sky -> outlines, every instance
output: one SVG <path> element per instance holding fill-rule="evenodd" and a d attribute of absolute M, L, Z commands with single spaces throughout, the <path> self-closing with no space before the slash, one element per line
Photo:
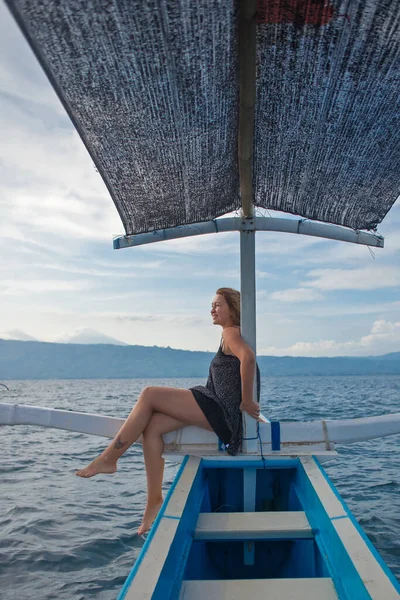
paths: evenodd
<path fill-rule="evenodd" d="M 0 14 L 0 338 L 30 337 L 43 341 L 67 341 L 74 335 L 89 336 L 91 330 L 129 344 L 167 346 L 189 350 L 215 350 L 219 343 L 220 328 L 211 325 L 210 307 L 215 290 L 221 286 L 239 287 L 239 234 L 235 232 L 169 241 L 116 251 L 112 247 L 112 238 L 124 231 L 115 207 L 84 146 L 28 46 L 2 2 Z M 262 354 L 302 356 L 377 355 L 400 350 L 400 204 L 398 200 L 377 231 L 385 237 L 385 248 L 370 251 L 368 247 L 289 234 L 261 232 L 256 236 L 257 272 L 257 353 Z"/>

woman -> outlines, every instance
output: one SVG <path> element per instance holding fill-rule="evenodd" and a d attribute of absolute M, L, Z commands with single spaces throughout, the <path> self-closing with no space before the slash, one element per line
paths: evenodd
<path fill-rule="evenodd" d="M 147 479 L 147 503 L 141 526 L 138 530 L 139 536 L 149 530 L 162 504 L 162 485 L 164 466 L 162 455 L 164 447 L 162 435 L 189 425 L 193 425 L 210 430 L 214 430 L 226 446 L 228 453 L 235 455 L 239 449 L 242 437 L 242 426 L 241 411 L 245 411 L 254 418 L 259 418 L 259 404 L 253 400 L 253 385 L 256 367 L 255 354 L 240 336 L 240 292 L 230 288 L 219 288 L 212 302 L 211 315 L 214 324 L 222 327 L 222 339 L 219 349 L 210 366 L 210 371 L 206 386 L 197 386 L 188 390 L 164 387 L 148 387 L 143 390 L 129 416 L 115 438 L 99 457 L 84 469 L 77 471 L 78 476 L 88 478 L 100 473 L 114 473 L 117 468 L 117 459 L 142 435 L 144 456 Z M 257 367 L 257 378 L 259 391 L 259 372 Z"/>

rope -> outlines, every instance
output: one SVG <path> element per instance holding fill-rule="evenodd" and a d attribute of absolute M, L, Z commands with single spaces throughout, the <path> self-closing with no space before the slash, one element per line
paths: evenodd
<path fill-rule="evenodd" d="M 259 421 L 257 421 L 256 426 L 257 430 L 257 434 L 256 437 L 242 438 L 242 442 L 244 440 L 248 441 L 253 440 L 258 440 L 260 445 L 260 450 L 261 458 L 263 462 L 263 469 L 266 469 L 266 463 L 265 465 L 266 460 L 263 454 L 262 445 L 261 435 L 260 434 Z"/>
<path fill-rule="evenodd" d="M 300 225 L 308 219 L 303 218 L 303 219 L 298 220 L 297 227 L 297 234 L 300 234 Z"/>
<path fill-rule="evenodd" d="M 263 454 L 262 446 L 262 442 L 259 427 L 259 423 L 257 420 L 257 435 L 259 439 L 261 456 L 263 463 L 263 469 L 266 469 L 266 460 Z"/>

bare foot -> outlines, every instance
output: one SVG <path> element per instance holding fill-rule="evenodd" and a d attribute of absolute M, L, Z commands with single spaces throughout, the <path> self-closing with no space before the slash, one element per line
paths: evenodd
<path fill-rule="evenodd" d="M 110 474 L 115 473 L 117 469 L 117 465 L 115 461 L 110 461 L 106 458 L 101 455 L 97 458 L 85 468 L 77 471 L 75 474 L 80 477 L 89 478 L 101 473 L 106 474 Z"/>
<path fill-rule="evenodd" d="M 163 498 L 159 502 L 153 505 L 147 505 L 143 516 L 142 523 L 137 532 L 139 536 L 142 535 L 148 531 L 151 527 L 163 503 Z"/>

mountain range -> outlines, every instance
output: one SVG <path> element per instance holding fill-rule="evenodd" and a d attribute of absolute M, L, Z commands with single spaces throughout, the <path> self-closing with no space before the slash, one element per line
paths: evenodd
<path fill-rule="evenodd" d="M 209 352 L 179 350 L 168 348 L 140 346 L 136 345 L 51 343 L 0 339 L 0 380 L 73 379 L 153 378 L 206 377 L 210 362 L 214 354 Z M 257 358 L 262 376 L 365 375 L 400 375 L 400 351 L 384 355 L 367 357 L 347 357 L 323 358 L 261 356 Z"/>
<path fill-rule="evenodd" d="M 86 327 L 76 331 L 71 335 L 66 334 L 55 340 L 56 343 L 94 344 L 102 344 L 125 345 L 129 345 L 124 342 L 115 338 L 106 335 L 96 330 Z M 0 334 L 0 339 L 19 341 L 43 341 L 33 337 L 18 329 L 14 329 Z"/>

